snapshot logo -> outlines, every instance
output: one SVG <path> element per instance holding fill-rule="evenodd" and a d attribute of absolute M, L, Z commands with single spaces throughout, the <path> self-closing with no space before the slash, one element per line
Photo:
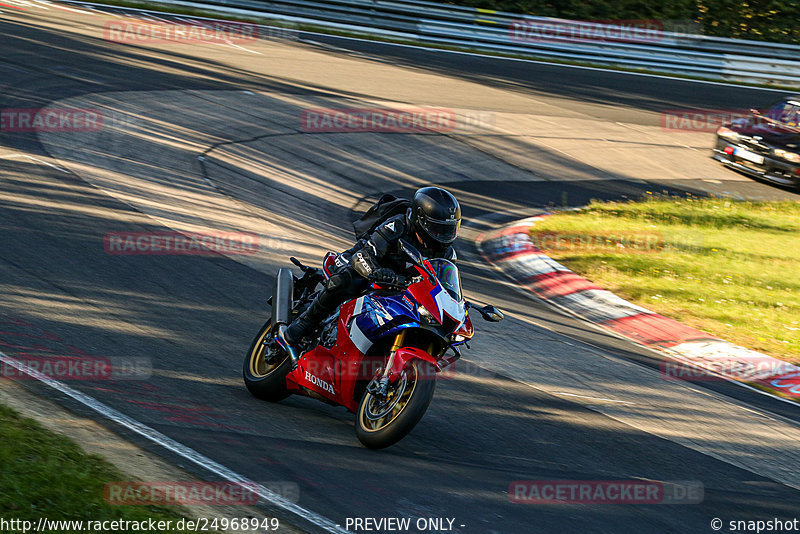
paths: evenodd
<path fill-rule="evenodd" d="M 660 42 L 664 37 L 664 25 L 662 21 L 650 19 L 612 20 L 594 20 L 576 21 L 553 19 L 518 19 L 510 23 L 509 30 L 509 37 L 514 42 L 602 42 L 641 43 Z"/>
<path fill-rule="evenodd" d="M 186 233 L 163 231 L 157 232 L 112 232 L 105 234 L 103 242 L 106 253 L 113 255 L 203 255 L 226 254 L 255 254 L 259 248 L 259 238 L 256 234 L 235 232 L 195 233 Z"/>
<path fill-rule="evenodd" d="M 28 380 L 37 380 L 42 376 L 61 381 L 80 380 L 94 381 L 99 380 L 143 380 L 149 378 L 152 374 L 152 363 L 149 358 L 139 357 L 133 358 L 111 357 L 77 356 L 61 356 L 57 355 L 41 356 L 34 356 L 22 354 L 12 359 L 3 359 L 0 363 L 0 378 L 17 381 Z"/>
<path fill-rule="evenodd" d="M 229 44 L 252 42 L 259 38 L 259 26 L 255 24 L 227 21 L 193 20 L 184 19 L 180 22 L 158 22 L 129 20 L 115 21 L 107 21 L 104 25 L 104 40 L 119 43 L 174 42 L 185 42 L 194 43 L 205 42 Z"/>
<path fill-rule="evenodd" d="M 570 480 L 528 480 L 511 482 L 507 493 L 512 503 L 527 504 L 696 504 L 702 502 L 704 497 L 704 487 L 700 481 L 672 481 L 612 480 L 586 481 Z"/>
<path fill-rule="evenodd" d="M 258 501 L 258 486 L 254 483 L 218 482 L 150 482 L 128 481 L 126 482 L 112 482 L 105 485 L 104 490 L 104 499 L 108 504 L 117 505 L 255 505 Z"/>
<path fill-rule="evenodd" d="M 94 109 L 68 108 L 5 108 L 0 111 L 0 131 L 5 132 L 84 132 L 97 131 L 103 127 L 103 117 L 100 110 Z"/>
<path fill-rule="evenodd" d="M 787 519 L 784 520 L 776 517 L 765 520 L 729 520 L 726 524 L 719 518 L 713 518 L 710 523 L 713 531 L 719 531 L 725 528 L 725 531 L 734 532 L 753 532 L 757 533 L 766 532 L 800 532 L 800 522 L 797 518 Z"/>

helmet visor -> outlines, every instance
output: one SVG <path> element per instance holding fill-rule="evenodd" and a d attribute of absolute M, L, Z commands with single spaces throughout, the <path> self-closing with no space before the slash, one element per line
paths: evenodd
<path fill-rule="evenodd" d="M 421 227 L 433 238 L 440 243 L 449 244 L 456 240 L 461 221 L 460 219 L 444 220 L 445 221 L 428 218 L 421 218 L 420 223 Z"/>

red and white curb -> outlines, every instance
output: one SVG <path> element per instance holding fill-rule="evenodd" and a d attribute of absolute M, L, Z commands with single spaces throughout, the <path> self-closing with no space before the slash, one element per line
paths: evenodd
<path fill-rule="evenodd" d="M 669 359 L 662 363 L 662 371 L 667 378 L 695 380 L 711 377 L 733 380 L 771 392 L 781 397 L 800 401 L 800 367 L 767 355 L 733 344 L 631 303 L 579 276 L 543 253 L 533 243 L 529 234 L 531 227 L 544 216 L 538 216 L 517 221 L 508 226 L 482 234 L 476 239 L 478 248 L 485 259 L 518 284 L 538 297 L 621 336 L 644 346 L 666 353 Z M 699 375 L 686 369 L 703 370 Z"/>

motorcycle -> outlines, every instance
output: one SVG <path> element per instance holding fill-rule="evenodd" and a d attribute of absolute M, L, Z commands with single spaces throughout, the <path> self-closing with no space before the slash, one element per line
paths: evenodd
<path fill-rule="evenodd" d="M 299 277 L 286 268 L 279 269 L 272 295 L 268 301 L 272 308 L 271 315 L 254 339 L 244 361 L 243 374 L 245 385 L 253 396 L 268 401 L 277 402 L 293 394 L 303 395 L 346 408 L 356 414 L 356 435 L 362 444 L 373 449 L 388 447 L 405 437 L 423 417 L 434 395 L 437 374 L 461 358 L 460 347 L 473 338 L 474 330 L 468 311 L 474 309 L 486 320 L 496 322 L 503 319 L 503 314 L 493 306 L 479 307 L 465 300 L 462 292 L 459 271 L 455 264 L 445 259 L 425 258 L 408 242 L 401 240 L 400 245 L 416 273 L 411 277 L 399 276 L 394 283 L 373 282 L 365 294 L 343 304 L 319 326 L 316 333 L 303 346 L 302 354 L 296 362 L 278 346 L 273 336 L 281 324 L 288 324 L 312 302 L 322 284 L 342 265 L 343 259 L 333 252 L 326 254 L 321 269 L 305 266 L 294 258 L 290 259 L 304 273 Z"/>

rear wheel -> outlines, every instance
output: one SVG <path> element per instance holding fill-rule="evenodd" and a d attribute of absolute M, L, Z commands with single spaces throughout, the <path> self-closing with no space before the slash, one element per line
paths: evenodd
<path fill-rule="evenodd" d="M 394 383 L 390 384 L 388 394 L 384 399 L 367 392 L 362 399 L 357 412 L 356 434 L 360 442 L 368 448 L 377 449 L 388 447 L 405 437 L 423 417 L 433 397 L 435 389 L 435 371 L 432 365 L 424 361 L 414 360 Z"/>
<path fill-rule="evenodd" d="M 268 319 L 255 338 L 245 358 L 243 366 L 243 376 L 246 387 L 254 397 L 272 402 L 280 401 L 290 395 L 286 388 L 286 377 L 291 369 L 291 360 L 286 353 L 277 346 L 273 339 L 271 319 Z"/>

